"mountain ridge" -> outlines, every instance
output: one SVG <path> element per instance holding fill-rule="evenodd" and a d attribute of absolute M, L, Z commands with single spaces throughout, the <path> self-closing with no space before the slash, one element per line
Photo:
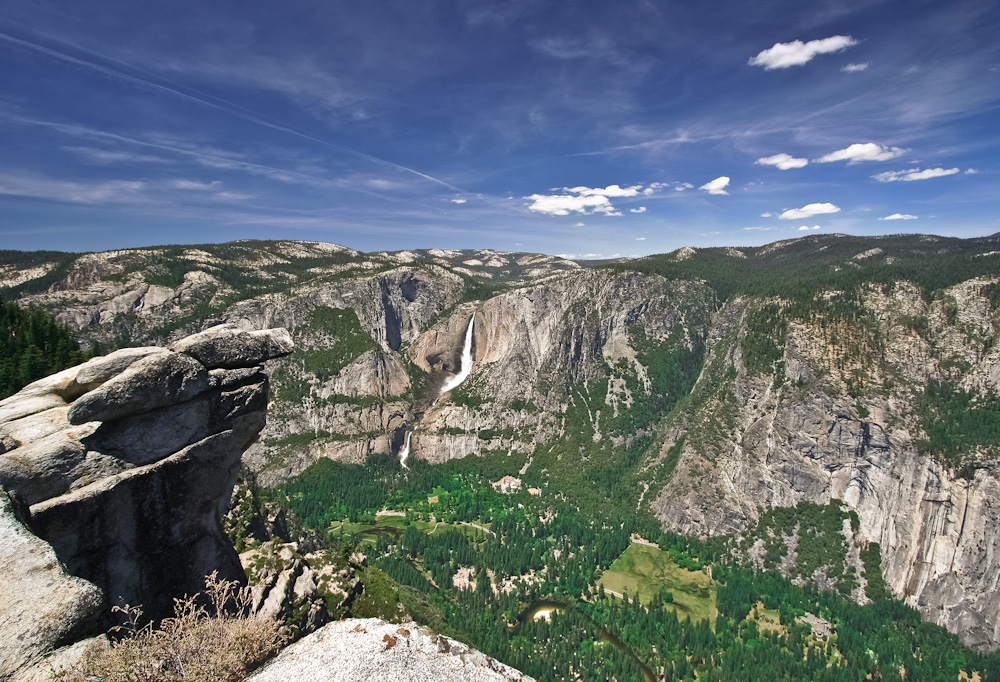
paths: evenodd
<path fill-rule="evenodd" d="M 121 251 L 66 263 L 64 277 L 43 287 L 45 275 L 15 286 L 22 302 L 44 306 L 90 339 L 105 343 L 165 340 L 223 321 L 244 329 L 287 326 L 301 352 L 273 364 L 273 420 L 243 461 L 265 484 L 279 483 L 323 457 L 358 463 L 374 453 L 394 457 L 412 433 L 410 457 L 439 461 L 472 455 L 525 456 L 524 484 L 567 491 L 589 504 L 604 498 L 654 513 L 664 528 L 705 537 L 746 530 L 770 507 L 838 500 L 861 516 L 860 542 L 881 544 L 882 568 L 891 591 L 977 647 L 997 646 L 998 592 L 982 580 L 996 570 L 987 547 L 1000 548 L 991 495 L 997 479 L 991 394 L 1000 387 L 998 235 L 965 240 L 927 235 L 872 237 L 812 235 L 758 247 L 690 249 L 589 269 L 559 264 L 529 279 L 511 267 L 507 279 L 469 276 L 499 252 L 428 251 L 395 259 L 306 242 L 236 243 L 166 253 Z M 445 397 L 436 394 L 443 378 L 454 373 L 470 315 L 476 313 L 472 374 Z"/>

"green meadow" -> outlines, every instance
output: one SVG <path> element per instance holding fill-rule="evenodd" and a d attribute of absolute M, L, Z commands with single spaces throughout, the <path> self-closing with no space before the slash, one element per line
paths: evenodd
<path fill-rule="evenodd" d="M 641 603 L 649 603 L 655 595 L 670 592 L 673 596 L 673 605 L 679 617 L 686 617 L 695 622 L 706 618 L 713 627 L 718 611 L 716 605 L 717 584 L 703 571 L 690 571 L 683 568 L 671 559 L 668 553 L 658 548 L 633 542 L 602 576 L 598 583 L 608 590 L 627 595 L 631 599 L 638 597 Z"/>

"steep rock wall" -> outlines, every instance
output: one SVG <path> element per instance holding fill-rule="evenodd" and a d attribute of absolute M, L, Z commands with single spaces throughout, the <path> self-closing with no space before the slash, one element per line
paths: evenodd
<path fill-rule="evenodd" d="M 239 469 L 241 454 L 264 427 L 269 383 L 260 363 L 292 352 L 292 341 L 285 329 L 245 332 L 224 324 L 178 342 L 169 349 L 154 347 L 122 350 L 40 380 L 0 403 L 0 485 L 17 503 L 0 508 L 0 545 L 12 551 L 4 553 L 4 580 L 0 595 L 0 650 L 4 673 L 28 679 L 44 655 L 83 636 L 100 633 L 114 622 L 112 605 L 141 605 L 146 618 L 159 619 L 171 614 L 175 597 L 202 591 L 205 576 L 216 570 L 223 578 L 245 580 L 239 558 L 219 525 Z M 39 580 L 49 587 L 38 596 Z M 43 616 L 42 623 L 32 621 L 32 613 Z"/>
<path fill-rule="evenodd" d="M 415 365 L 439 378 L 456 372 L 471 314 L 476 313 L 473 338 L 473 371 L 464 384 L 452 392 L 473 395 L 473 402 L 430 396 L 437 402 L 416 413 L 411 455 L 436 462 L 491 450 L 526 452 L 562 433 L 560 413 L 565 410 L 568 389 L 576 383 L 608 376 L 608 363 L 625 360 L 633 365 L 628 370 L 642 375 L 643 368 L 634 364 L 635 353 L 629 344 L 630 327 L 637 325 L 649 339 L 664 338 L 676 329 L 692 338 L 704 333 L 714 296 L 704 284 L 685 282 L 669 282 L 659 276 L 591 271 L 586 271 L 548 280 L 544 284 L 510 291 L 485 301 L 460 305 L 450 316 L 418 337 L 407 353 Z M 509 434 L 485 439 L 476 435 L 486 430 Z"/>
<path fill-rule="evenodd" d="M 924 436 L 916 406 L 929 380 L 943 380 L 984 393 L 997 388 L 996 315 L 984 292 L 983 282 L 969 281 L 951 289 L 930 304 L 909 284 L 869 291 L 864 302 L 868 320 L 877 321 L 870 337 L 881 341 L 866 349 L 861 323 L 832 332 L 821 321 L 790 320 L 779 363 L 762 373 L 748 370 L 745 341 L 747 318 L 761 302 L 733 301 L 716 315 L 711 351 L 688 410 L 674 419 L 660 455 L 684 435 L 684 448 L 673 477 L 651 506 L 666 528 L 703 537 L 739 531 L 757 519 L 762 506 L 790 506 L 805 501 L 822 504 L 839 499 L 859 514 L 863 538 L 881 544 L 884 577 L 893 592 L 921 611 L 924 618 L 949 628 L 968 645 L 993 649 L 1000 643 L 1000 497 L 1000 463 L 986 454 L 966 453 L 964 467 L 927 454 L 919 442 Z"/>

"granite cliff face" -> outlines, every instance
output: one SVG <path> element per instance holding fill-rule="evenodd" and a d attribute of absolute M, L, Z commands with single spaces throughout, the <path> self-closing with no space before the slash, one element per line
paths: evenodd
<path fill-rule="evenodd" d="M 988 298 L 995 280 L 981 279 L 958 284 L 930 303 L 909 283 L 869 288 L 862 305 L 872 326 L 828 326 L 829 319 L 789 320 L 775 364 L 748 369 L 748 321 L 761 309 L 761 301 L 735 300 L 717 313 L 709 356 L 690 409 L 672 418 L 660 456 L 677 442 L 684 443 L 673 478 L 653 502 L 653 510 L 668 529 L 703 536 L 732 533 L 755 521 L 763 507 L 839 500 L 858 514 L 863 539 L 880 544 L 885 578 L 892 591 L 922 612 L 924 617 L 957 633 L 966 644 L 993 650 L 1000 641 L 1000 591 L 996 582 L 1000 552 L 1000 464 L 991 452 L 971 450 L 950 461 L 928 452 L 921 405 L 925 388 L 932 381 L 946 382 L 980 395 L 996 390 L 1000 360 L 996 346 L 998 314 Z"/>
<path fill-rule="evenodd" d="M 0 584 L 0 611 L 4 625 L 0 639 L 0 675 L 6 679 L 46 678 L 42 657 L 59 648 L 100 633 L 113 623 L 112 605 L 141 605 L 146 616 L 157 620 L 172 613 L 174 597 L 202 591 L 205 576 L 216 570 L 224 579 L 245 579 L 239 559 L 220 526 L 245 450 L 264 427 L 269 385 L 260 363 L 291 353 L 292 341 L 285 329 L 245 332 L 221 325 L 166 347 L 127 348 L 40 380 L 0 404 L 0 511 L 0 560 L 4 579 Z"/>
<path fill-rule="evenodd" d="M 433 378 L 455 374 L 470 318 L 475 313 L 472 374 L 453 393 L 473 396 L 473 400 L 437 395 L 438 382 L 431 381 L 427 407 L 418 403 L 409 428 L 414 431 L 410 455 L 436 462 L 491 450 L 530 452 L 538 445 L 565 436 L 564 414 L 571 400 L 572 389 L 589 381 L 611 380 L 610 397 L 600 409 L 614 414 L 635 400 L 623 377 L 636 381 L 638 391 L 652 391 L 644 368 L 636 359 L 633 337 L 640 332 L 644 338 L 662 340 L 675 331 L 680 345 L 691 345 L 706 332 L 709 312 L 715 300 L 711 291 L 699 283 L 669 282 L 657 276 L 591 271 L 554 278 L 542 284 L 507 292 L 482 302 L 465 304 L 419 337 L 407 351 L 414 364 Z M 600 413 L 594 417 L 599 428 Z"/>

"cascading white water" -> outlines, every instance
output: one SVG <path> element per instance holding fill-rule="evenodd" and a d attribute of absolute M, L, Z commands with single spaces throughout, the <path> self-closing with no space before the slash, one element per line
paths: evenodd
<path fill-rule="evenodd" d="M 442 395 L 458 386 L 468 377 L 472 370 L 472 347 L 473 333 L 475 317 L 475 312 L 470 320 L 465 337 L 463 352 L 461 360 L 460 371 L 455 375 L 449 378 L 444 382 L 439 395 Z"/>
<path fill-rule="evenodd" d="M 407 432 L 405 441 L 404 445 L 399 452 L 398 457 L 402 468 L 408 468 L 405 462 L 408 457 L 410 448 L 410 441 L 411 433 Z"/>

